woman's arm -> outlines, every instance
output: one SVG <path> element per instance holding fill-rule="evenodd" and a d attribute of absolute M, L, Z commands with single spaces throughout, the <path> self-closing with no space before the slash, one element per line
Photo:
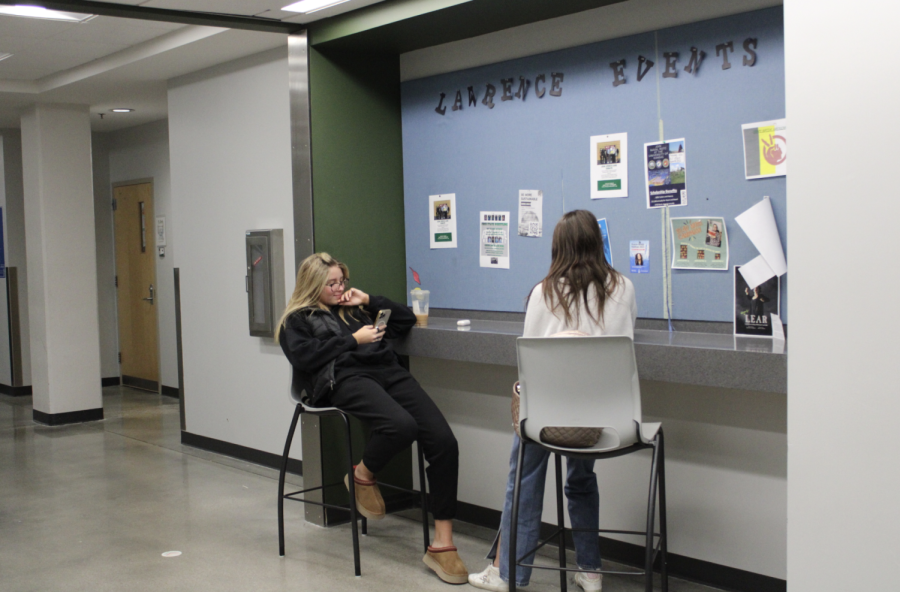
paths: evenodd
<path fill-rule="evenodd" d="M 408 333 L 416 322 L 416 318 L 409 307 L 394 302 L 382 296 L 370 296 L 369 303 L 365 308 L 372 318 L 376 317 L 379 310 L 386 309 L 391 310 L 391 315 L 385 333 L 385 337 L 390 339 L 400 337 Z"/>
<path fill-rule="evenodd" d="M 280 343 L 283 350 L 290 363 L 295 367 L 304 372 L 313 372 L 330 362 L 345 352 L 357 349 L 357 340 L 351 335 L 337 335 L 325 340 L 315 338 L 311 334 L 306 320 L 298 317 L 301 313 L 296 313 L 287 319 L 280 335 Z"/>

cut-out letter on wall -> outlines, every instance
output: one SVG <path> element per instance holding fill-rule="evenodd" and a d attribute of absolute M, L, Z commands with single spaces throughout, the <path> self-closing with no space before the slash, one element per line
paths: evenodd
<path fill-rule="evenodd" d="M 538 85 L 539 82 L 545 83 L 546 79 L 544 74 L 539 74 L 541 75 L 536 76 L 535 85 L 535 90 L 537 98 L 543 98 L 547 88 L 539 88 Z"/>
<path fill-rule="evenodd" d="M 679 56 L 679 52 L 664 52 L 665 64 L 665 70 L 662 76 L 666 78 L 677 78 L 677 70 L 676 63 Z"/>
<path fill-rule="evenodd" d="M 749 56 L 743 56 L 743 66 L 753 67 L 757 60 L 757 54 L 755 50 L 759 41 L 755 38 L 746 38 L 743 43 L 743 50 L 749 54 Z"/>
<path fill-rule="evenodd" d="M 726 70 L 731 68 L 731 64 L 728 59 L 728 51 L 734 52 L 733 41 L 728 41 L 730 42 L 720 44 L 716 46 L 716 56 L 723 55 L 723 62 L 722 69 Z"/>
<path fill-rule="evenodd" d="M 487 84 L 486 91 L 482 103 L 492 109 L 496 106 L 493 102 L 493 98 L 496 93 L 496 88 L 491 84 Z"/>
<path fill-rule="evenodd" d="M 473 107 L 477 106 L 477 97 L 473 86 L 470 86 L 467 88 L 468 92 L 468 98 L 469 106 Z"/>
<path fill-rule="evenodd" d="M 503 93 L 501 97 L 501 101 L 509 101 L 513 99 L 512 92 L 511 88 L 514 81 L 513 77 L 506 79 L 502 79 L 501 82 Z"/>
<path fill-rule="evenodd" d="M 564 73 L 551 73 L 551 88 L 549 92 L 551 96 L 559 97 L 562 93 L 561 83 L 563 82 L 564 78 Z"/>
<path fill-rule="evenodd" d="M 455 100 L 452 107 L 452 111 L 457 111 L 463 109 L 461 91 L 457 90 Z"/>
<path fill-rule="evenodd" d="M 613 86 L 616 87 L 627 82 L 626 81 L 624 73 L 624 69 L 626 64 L 625 58 L 621 60 L 616 62 L 609 63 L 610 68 L 613 70 L 614 76 Z"/>
<path fill-rule="evenodd" d="M 435 109 L 436 110 L 434 111 L 443 116 L 446 112 L 446 107 L 442 106 L 444 98 L 446 97 L 445 93 L 440 93 L 440 97 L 439 104 Z"/>
<path fill-rule="evenodd" d="M 688 65 L 683 70 L 689 73 L 696 74 L 699 70 L 701 64 L 706 55 L 705 52 L 695 47 L 691 47 L 691 57 Z"/>
<path fill-rule="evenodd" d="M 638 58 L 638 68 L 637 79 L 639 83 L 644 77 L 654 65 L 653 61 L 648 59 L 643 56 L 639 55 Z"/>
<path fill-rule="evenodd" d="M 530 84 L 530 80 L 525 78 L 524 76 L 519 76 L 520 84 L 516 93 L 515 97 L 520 99 L 525 100 Z"/>

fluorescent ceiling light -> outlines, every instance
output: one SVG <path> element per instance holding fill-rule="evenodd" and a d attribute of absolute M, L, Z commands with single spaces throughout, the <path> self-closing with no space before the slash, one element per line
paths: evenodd
<path fill-rule="evenodd" d="M 24 5 L 17 5 L 13 6 L 3 5 L 0 8 L 0 14 L 7 15 L 31 18 L 72 22 L 83 22 L 95 17 L 97 15 L 49 10 L 40 6 Z"/>
<path fill-rule="evenodd" d="M 115 113 L 129 113 L 134 111 L 134 109 L 130 108 L 114 108 L 110 110 Z"/>
<path fill-rule="evenodd" d="M 10 57 L 12 57 L 13 54 L 7 53 L 0 53 L 0 61 L 2 61 Z"/>
<path fill-rule="evenodd" d="M 296 12 L 308 14 L 347 2 L 348 0 L 299 0 L 301 1 L 289 5 L 282 8 L 283 11 Z"/>

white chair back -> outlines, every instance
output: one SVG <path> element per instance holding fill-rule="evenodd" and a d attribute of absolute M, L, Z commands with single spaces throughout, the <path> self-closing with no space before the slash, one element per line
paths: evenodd
<path fill-rule="evenodd" d="M 601 336 L 597 337 L 564 337 L 518 338 L 517 345 L 520 391 L 520 430 L 528 438 L 539 443 L 541 430 L 545 427 L 595 427 L 604 428 L 599 441 L 591 448 L 568 449 L 551 446 L 547 447 L 582 452 L 608 452 L 647 441 L 641 433 L 641 408 L 639 383 L 632 339 L 626 336 Z"/>

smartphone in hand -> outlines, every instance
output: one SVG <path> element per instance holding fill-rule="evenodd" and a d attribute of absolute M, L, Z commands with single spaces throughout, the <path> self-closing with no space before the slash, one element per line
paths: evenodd
<path fill-rule="evenodd" d="M 378 312 L 375 320 L 374 325 L 376 329 L 385 329 L 392 311 L 388 309 L 383 309 Z"/>

